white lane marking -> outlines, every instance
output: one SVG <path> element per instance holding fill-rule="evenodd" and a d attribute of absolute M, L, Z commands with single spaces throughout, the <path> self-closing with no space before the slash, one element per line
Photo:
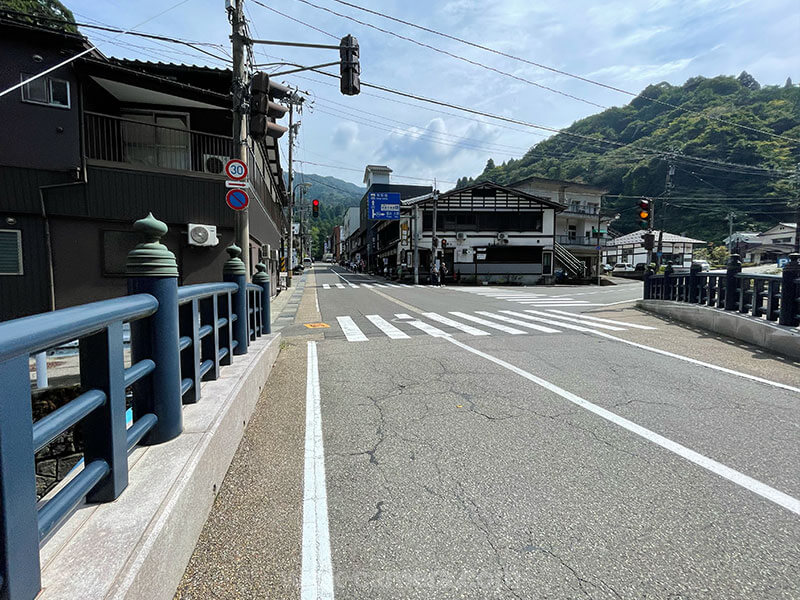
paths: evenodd
<path fill-rule="evenodd" d="M 410 320 L 404 322 L 420 330 L 433 337 L 450 337 L 450 334 L 443 331 L 427 323 L 417 320 Z"/>
<path fill-rule="evenodd" d="M 317 314 L 320 315 L 320 321 L 321 319 L 321 314 L 319 306 L 317 290 L 314 290 L 315 306 Z"/>
<path fill-rule="evenodd" d="M 336 316 L 337 320 L 346 338 L 350 342 L 354 342 L 367 341 L 368 339 L 358 327 L 350 316 Z"/>
<path fill-rule="evenodd" d="M 413 317 L 405 313 L 397 313 L 399 314 L 395 314 L 395 317 L 399 319 L 409 320 L 414 318 Z"/>
<path fill-rule="evenodd" d="M 479 314 L 499 320 L 546 333 L 562 333 L 559 330 L 541 326 L 505 316 L 485 311 L 475 311 Z M 508 311 L 500 311 L 504 313 Z"/>
<path fill-rule="evenodd" d="M 326 289 L 327 290 L 331 288 L 330 284 L 323 284 L 323 289 Z"/>
<path fill-rule="evenodd" d="M 332 269 L 332 272 L 338 276 L 341 280 L 348 284 L 350 284 L 350 281 L 349 281 L 343 277 L 340 273 Z"/>
<path fill-rule="evenodd" d="M 617 326 L 600 323 L 582 321 L 576 318 L 572 317 L 551 314 L 543 311 L 529 310 L 525 310 L 525 312 L 538 315 L 552 319 L 555 319 L 555 323 L 561 322 L 561 320 L 573 323 L 577 323 L 579 324 L 612 331 L 625 331 L 625 328 Z"/>
<path fill-rule="evenodd" d="M 338 283 L 336 284 L 335 284 L 337 288 L 342 289 L 344 289 L 344 284 Z"/>
<path fill-rule="evenodd" d="M 526 332 L 515 328 L 493 322 L 461 312 L 453 311 L 449 313 L 460 318 L 474 322 L 492 328 L 514 335 L 526 334 Z"/>
<path fill-rule="evenodd" d="M 402 287 L 399 284 L 389 283 L 385 284 L 389 287 Z"/>
<path fill-rule="evenodd" d="M 483 352 L 449 336 L 446 340 L 461 348 L 505 368 L 526 379 L 558 395 L 572 403 L 661 447 L 778 505 L 800 516 L 800 500 L 716 461 L 603 408 L 505 361 Z"/>
<path fill-rule="evenodd" d="M 552 319 L 546 319 L 528 314 L 507 310 L 502 310 L 503 313 L 528 320 L 544 323 L 548 325 L 554 325 L 561 328 L 584 332 L 591 332 L 595 330 L 579 325 L 571 324 L 566 322 L 556 321 Z"/>
<path fill-rule="evenodd" d="M 366 315 L 366 318 L 370 321 L 391 339 L 407 339 L 411 337 L 378 315 Z"/>
<path fill-rule="evenodd" d="M 308 345 L 306 403 L 306 414 L 302 546 L 301 600 L 334 599 L 334 594 L 325 473 L 324 454 L 321 419 L 319 372 L 316 342 L 310 341 Z"/>
<path fill-rule="evenodd" d="M 613 324 L 620 325 L 631 328 L 646 330 L 655 330 L 655 327 L 629 323 L 608 319 L 594 317 L 578 313 L 571 313 L 569 312 L 552 309 L 546 312 L 552 313 L 556 313 L 578 318 L 578 319 Z"/>
<path fill-rule="evenodd" d="M 375 287 L 384 288 L 389 286 L 387 284 L 383 284 L 375 283 L 374 286 Z"/>
<path fill-rule="evenodd" d="M 359 285 L 351 283 L 349 284 L 351 288 L 358 288 L 359 286 Z"/>
<path fill-rule="evenodd" d="M 374 284 L 362 283 L 362 287 L 368 288 L 372 288 Z"/>
<path fill-rule="evenodd" d="M 486 336 L 491 335 L 490 333 L 465 324 L 459 322 L 439 314 L 431 312 L 421 313 L 426 317 L 430 319 L 459 330 L 474 336 Z"/>

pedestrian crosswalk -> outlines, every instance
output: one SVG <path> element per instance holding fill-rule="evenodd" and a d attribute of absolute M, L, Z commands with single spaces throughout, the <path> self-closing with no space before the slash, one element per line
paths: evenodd
<path fill-rule="evenodd" d="M 517 310 L 475 311 L 471 313 L 460 311 L 451 311 L 446 314 L 424 312 L 417 316 L 404 313 L 389 315 L 374 314 L 353 316 L 337 316 L 338 331 L 335 326 L 325 332 L 326 338 L 343 336 L 348 342 L 365 342 L 378 339 L 407 340 L 414 336 L 423 335 L 440 338 L 464 334 L 469 336 L 482 337 L 501 334 L 518 335 L 544 334 L 553 335 L 574 331 L 586 333 L 604 333 L 625 331 L 630 329 L 654 331 L 655 327 L 612 319 L 608 319 L 553 309 L 544 310 L 534 309 Z"/>
<path fill-rule="evenodd" d="M 505 288 L 482 287 L 478 288 L 456 287 L 450 289 L 485 297 L 514 302 L 527 306 L 539 308 L 560 307 L 580 307 L 601 306 L 601 304 L 594 303 L 576 298 L 585 294 L 580 293 L 569 295 L 554 295 L 524 290 L 516 290 Z"/>
<path fill-rule="evenodd" d="M 321 289 L 324 290 L 351 289 L 355 289 L 364 288 L 368 289 L 377 288 L 398 288 L 421 287 L 426 287 L 424 286 L 413 286 L 409 284 L 388 283 L 366 282 L 353 283 L 351 282 L 342 282 L 333 284 L 325 283 L 321 284 Z"/>

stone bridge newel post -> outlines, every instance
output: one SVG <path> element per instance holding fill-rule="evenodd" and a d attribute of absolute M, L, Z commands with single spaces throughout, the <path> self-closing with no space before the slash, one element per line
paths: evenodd
<path fill-rule="evenodd" d="M 736 310 L 739 298 L 739 290 L 740 280 L 735 276 L 742 272 L 742 264 L 739 255 L 734 253 L 730 255 L 727 264 L 725 292 L 724 307 L 725 310 Z"/>
<path fill-rule="evenodd" d="M 151 213 L 146 217 L 135 222 L 134 229 L 146 239 L 129 252 L 126 267 L 129 294 L 147 293 L 155 297 L 159 304 L 156 313 L 150 317 L 131 323 L 131 354 L 132 364 L 145 359 L 152 359 L 156 366 L 152 373 L 133 384 L 133 420 L 152 412 L 157 418 L 157 423 L 140 443 L 147 445 L 157 444 L 175 438 L 182 432 L 183 420 L 180 374 L 180 364 L 177 283 L 179 275 L 175 256 L 160 240 L 168 231 L 167 225 L 157 219 Z"/>
<path fill-rule="evenodd" d="M 796 326 L 800 325 L 800 306 L 798 306 L 798 300 L 800 300 L 800 283 L 795 283 L 800 277 L 800 253 L 792 253 L 789 255 L 790 261 L 783 269 L 781 284 L 781 298 L 779 320 L 779 325 Z"/>
<path fill-rule="evenodd" d="M 663 279 L 662 300 L 674 300 L 673 295 L 673 285 L 674 285 L 672 276 L 674 272 L 673 261 L 668 261 L 664 270 Z"/>
<path fill-rule="evenodd" d="M 252 278 L 254 284 L 259 285 L 262 289 L 262 332 L 265 334 L 271 334 L 271 289 L 270 276 L 264 263 L 260 261 L 255 267 L 257 271 Z"/>
<path fill-rule="evenodd" d="M 702 268 L 700 264 L 695 262 L 692 262 L 688 279 L 687 302 L 697 304 L 700 300 L 699 296 L 700 280 L 698 274 L 702 272 Z"/>
<path fill-rule="evenodd" d="M 229 258 L 223 265 L 223 281 L 236 283 L 239 289 L 233 296 L 233 313 L 237 315 L 237 319 L 233 324 L 234 339 L 237 343 L 232 354 L 239 355 L 246 354 L 249 341 L 249 316 L 248 312 L 246 270 L 245 264 L 241 259 L 242 250 L 235 243 L 226 248 Z"/>

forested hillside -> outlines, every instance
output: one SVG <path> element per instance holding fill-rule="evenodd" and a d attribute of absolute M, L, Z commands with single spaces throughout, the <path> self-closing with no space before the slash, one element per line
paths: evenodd
<path fill-rule="evenodd" d="M 574 123 L 569 128 L 531 148 L 522 158 L 495 165 L 491 158 L 478 178 L 459 178 L 459 187 L 477 180 L 491 180 L 504 185 L 532 175 L 588 183 L 610 190 L 603 213 L 621 216 L 612 226 L 623 234 L 639 227 L 635 217 L 636 196 L 656 197 L 656 227 L 717 242 L 728 233 L 728 212 L 735 213 L 735 230 L 762 229 L 778 221 L 794 221 L 794 207 L 797 190 L 793 174 L 800 160 L 800 149 L 796 140 L 800 139 L 800 88 L 788 80 L 784 86 L 760 86 L 751 75 L 743 72 L 740 76 L 694 77 L 680 87 L 664 83 L 649 86 L 627 106 L 615 107 Z M 666 177 L 670 161 L 675 167 L 669 201 L 664 199 Z"/>

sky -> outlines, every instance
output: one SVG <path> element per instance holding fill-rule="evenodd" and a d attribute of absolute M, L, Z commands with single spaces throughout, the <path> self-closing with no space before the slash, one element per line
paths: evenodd
<path fill-rule="evenodd" d="M 544 65 L 637 93 L 649 84 L 664 81 L 678 85 L 695 76 L 737 75 L 745 69 L 763 85 L 782 85 L 788 76 L 800 83 L 800 4 L 795 0 L 572 0 L 541 2 L 529 0 L 388 0 L 378 1 L 354 0 L 354 4 Z M 628 104 L 630 96 L 459 43 L 327 0 L 306 1 L 415 40 L 416 44 L 324 11 L 300 0 L 257 0 L 288 17 L 258 5 L 255 0 L 244 0 L 253 38 L 335 45 L 343 35 L 354 34 L 360 45 L 362 81 L 558 130 L 605 107 Z M 479 175 L 490 157 L 498 164 L 521 155 L 551 133 L 438 107 L 363 87 L 359 96 L 342 96 L 336 79 L 308 72 L 276 78 L 298 89 L 307 98 L 295 147 L 296 169 L 361 184 L 366 164 L 384 164 L 393 169 L 393 182 L 450 188 L 458 177 Z M 230 31 L 223 0 L 62 0 L 80 22 L 95 22 L 213 44 L 205 48 L 221 57 L 230 52 Z M 183 46 L 86 30 L 86 34 L 106 55 L 222 67 L 226 64 Z M 256 46 L 255 63 L 285 62 L 312 65 L 338 60 L 336 50 Z M 288 135 L 280 139 L 286 168 Z M 432 46 L 487 68 L 436 51 L 423 45 Z M 262 69 L 275 72 L 288 68 L 270 64 Z"/>

